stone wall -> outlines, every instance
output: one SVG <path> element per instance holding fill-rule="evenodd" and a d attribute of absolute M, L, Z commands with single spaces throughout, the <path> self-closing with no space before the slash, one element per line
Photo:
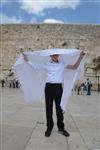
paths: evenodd
<path fill-rule="evenodd" d="M 84 50 L 88 52 L 87 61 L 86 59 L 86 64 L 90 64 L 91 67 L 92 61 L 95 57 L 100 56 L 100 25 L 84 25 L 64 24 L 34 24 L 36 25 L 30 24 L 31 25 L 23 24 L 18 24 L 20 25 L 15 24 L 11 24 L 9 25 L 0 25 L 1 29 L 0 34 L 1 34 L 0 41 L 0 51 L 1 57 L 0 59 L 1 65 L 3 72 L 4 72 L 11 68 L 19 54 L 20 47 L 24 49 L 24 51 L 35 50 L 39 50 L 48 48 L 51 44 L 51 47 L 64 48 L 76 48 Z M 90 74 L 93 74 L 93 71 L 89 70 L 91 71 L 88 70 Z M 100 75 L 100 71 L 96 71 L 98 72 L 98 75 Z"/>

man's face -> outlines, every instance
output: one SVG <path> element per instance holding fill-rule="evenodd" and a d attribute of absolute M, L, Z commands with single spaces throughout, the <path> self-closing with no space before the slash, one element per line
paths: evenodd
<path fill-rule="evenodd" d="M 59 55 L 57 54 L 53 54 L 55 55 L 50 55 L 50 56 L 52 60 L 52 61 L 57 62 L 59 61 Z"/>

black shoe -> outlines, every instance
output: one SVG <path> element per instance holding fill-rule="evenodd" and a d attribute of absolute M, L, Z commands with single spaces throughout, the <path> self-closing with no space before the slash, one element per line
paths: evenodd
<path fill-rule="evenodd" d="M 71 136 L 70 135 L 65 129 L 62 134 L 67 137 Z"/>
<path fill-rule="evenodd" d="M 45 136 L 48 137 L 51 135 L 51 129 L 50 131 L 48 130 L 45 131 Z"/>
<path fill-rule="evenodd" d="M 69 137 L 71 135 L 65 130 L 59 132 L 61 133 L 61 134 L 67 137 Z"/>

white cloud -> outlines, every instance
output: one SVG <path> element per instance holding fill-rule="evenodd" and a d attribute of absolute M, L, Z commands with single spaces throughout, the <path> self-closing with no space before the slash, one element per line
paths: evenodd
<path fill-rule="evenodd" d="M 44 10 L 47 10 L 49 8 L 59 8 L 57 9 L 68 8 L 74 9 L 80 4 L 80 0 L 28 0 L 30 1 L 26 0 L 19 0 L 20 4 L 21 4 L 21 8 L 25 10 L 29 13 L 33 13 L 37 15 L 39 15 L 44 14 Z"/>
<path fill-rule="evenodd" d="M 15 24 L 18 23 L 22 23 L 22 19 L 20 19 L 22 18 L 18 19 L 14 16 L 10 17 L 4 14 L 0 14 L 0 24 L 4 24 L 15 23 Z"/>
<path fill-rule="evenodd" d="M 63 21 L 54 19 L 55 18 L 48 18 L 50 19 L 46 19 L 42 22 L 45 23 L 65 23 Z"/>

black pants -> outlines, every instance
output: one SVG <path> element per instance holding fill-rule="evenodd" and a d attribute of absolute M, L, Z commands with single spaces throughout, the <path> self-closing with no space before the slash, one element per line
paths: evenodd
<path fill-rule="evenodd" d="M 56 111 L 57 119 L 57 124 L 58 128 L 60 131 L 64 130 L 64 126 L 63 119 L 64 119 L 62 110 L 60 104 L 63 90 L 62 85 L 63 84 L 58 84 L 46 83 L 45 90 L 45 97 L 46 111 L 47 127 L 48 130 L 52 130 L 52 129 L 54 125 L 53 118 L 52 119 L 53 111 L 53 100 L 55 100 Z"/>

